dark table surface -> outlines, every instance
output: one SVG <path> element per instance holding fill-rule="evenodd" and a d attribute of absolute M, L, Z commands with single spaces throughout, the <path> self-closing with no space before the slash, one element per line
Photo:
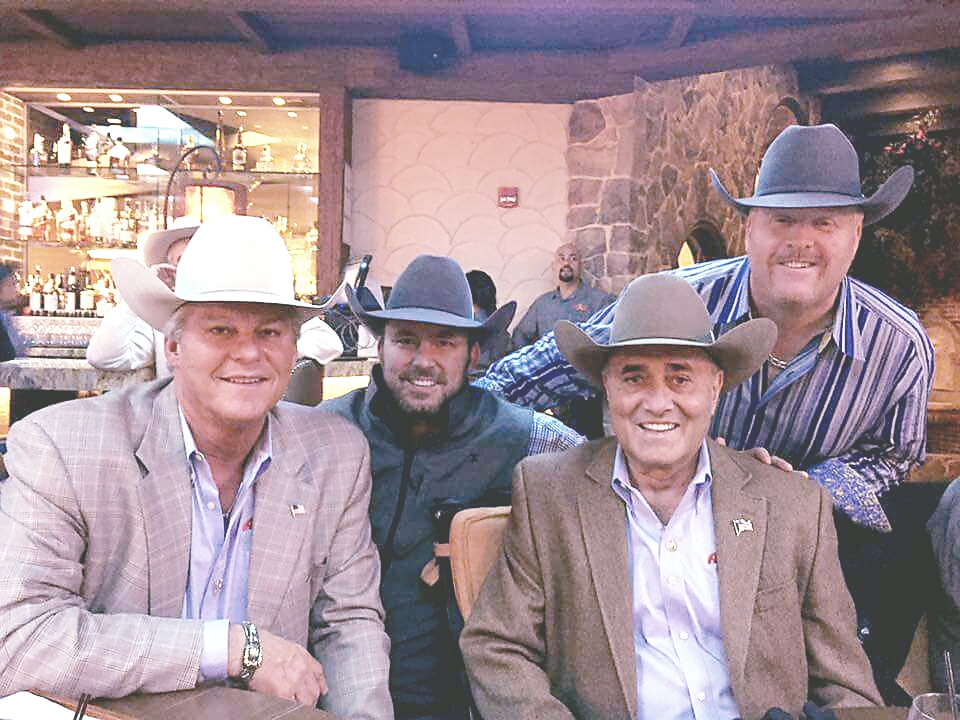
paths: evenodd
<path fill-rule="evenodd" d="M 142 720 L 280 720 L 336 720 L 334 715 L 278 698 L 243 690 L 217 686 L 204 689 L 151 695 L 141 695 L 113 700 L 97 700 L 95 705 Z"/>

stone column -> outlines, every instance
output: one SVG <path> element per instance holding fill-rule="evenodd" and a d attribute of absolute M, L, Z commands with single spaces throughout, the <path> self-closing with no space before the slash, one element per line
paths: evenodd
<path fill-rule="evenodd" d="M 24 103 L 12 96 L 5 93 L 0 93 L 0 261 L 11 260 L 22 263 L 23 248 L 18 236 L 18 224 L 17 207 L 25 192 L 25 172 L 23 167 L 26 157 L 26 109 Z"/>

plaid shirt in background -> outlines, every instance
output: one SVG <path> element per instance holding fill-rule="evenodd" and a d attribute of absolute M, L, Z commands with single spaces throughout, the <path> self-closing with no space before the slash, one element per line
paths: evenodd
<path fill-rule="evenodd" d="M 912 465 L 925 459 L 926 411 L 934 369 L 933 347 L 916 314 L 869 285 L 844 277 L 834 322 L 830 332 L 814 338 L 779 374 L 771 378 L 767 364 L 745 382 L 721 396 L 710 434 L 725 438 L 730 446 L 741 450 L 761 446 L 807 472 L 829 490 L 837 507 L 859 524 L 882 531 L 891 528 L 877 498 L 902 480 Z M 561 357 L 552 331 L 536 342 L 497 362 L 477 384 L 514 402 L 539 408 L 554 406 L 568 399 L 588 396 L 590 385 Z M 749 266 L 746 256 L 700 264 L 672 272 L 691 282 L 703 298 L 718 333 L 749 318 Z M 607 342 L 616 302 L 599 311 L 581 326 L 595 341 Z"/>

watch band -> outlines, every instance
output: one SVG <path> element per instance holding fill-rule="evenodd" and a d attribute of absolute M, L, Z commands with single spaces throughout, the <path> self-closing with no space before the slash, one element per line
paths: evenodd
<path fill-rule="evenodd" d="M 245 638 L 245 644 L 242 651 L 240 672 L 237 678 L 242 684 L 248 684 L 252 678 L 256 670 L 262 665 L 263 659 L 262 649 L 259 634 L 253 622 L 246 621 L 240 624 L 244 630 Z"/>

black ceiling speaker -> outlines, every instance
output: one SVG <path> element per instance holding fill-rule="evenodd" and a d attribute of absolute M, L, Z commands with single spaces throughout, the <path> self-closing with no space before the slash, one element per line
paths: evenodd
<path fill-rule="evenodd" d="M 430 75 L 450 68 L 457 61 L 458 51 L 456 45 L 452 38 L 437 31 L 424 30 L 404 32 L 398 40 L 398 55 L 400 69 L 419 75 Z"/>

